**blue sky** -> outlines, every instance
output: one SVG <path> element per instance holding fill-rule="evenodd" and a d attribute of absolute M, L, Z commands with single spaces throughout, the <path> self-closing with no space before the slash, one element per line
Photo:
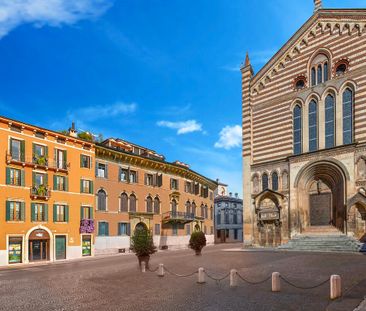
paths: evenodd
<path fill-rule="evenodd" d="M 286 0 L 261 1 L 247 0 L 113 0 L 0 0 L 0 114 L 55 130 L 67 129 L 74 120 L 78 129 L 91 131 L 96 134 L 102 133 L 104 137 L 119 137 L 153 149 L 165 155 L 168 161 L 179 160 L 190 164 L 191 168 L 213 179 L 217 178 L 229 184 L 231 191 L 242 193 L 240 129 L 241 119 L 241 78 L 239 68 L 248 50 L 256 72 L 313 13 L 313 0 L 290 1 Z M 365 0 L 324 0 L 324 7 L 365 7 Z"/>

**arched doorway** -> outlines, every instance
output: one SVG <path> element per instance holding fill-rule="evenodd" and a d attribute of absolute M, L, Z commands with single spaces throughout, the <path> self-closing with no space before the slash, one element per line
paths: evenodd
<path fill-rule="evenodd" d="M 49 234 L 46 230 L 40 229 L 34 229 L 30 234 L 28 240 L 28 251 L 29 261 L 45 261 L 50 260 L 50 238 Z"/>
<path fill-rule="evenodd" d="M 346 183 L 348 176 L 346 169 L 342 164 L 335 160 L 329 160 L 327 161 L 320 161 L 311 163 L 300 170 L 295 180 L 295 188 L 297 188 L 297 199 L 296 214 L 298 219 L 292 219 L 293 224 L 299 223 L 300 231 L 310 226 L 334 226 L 343 233 L 346 229 L 346 208 L 345 204 L 346 192 Z"/>
<path fill-rule="evenodd" d="M 135 229 L 136 231 L 141 230 L 147 230 L 147 227 L 145 223 L 141 222 L 140 222 L 136 224 Z"/>

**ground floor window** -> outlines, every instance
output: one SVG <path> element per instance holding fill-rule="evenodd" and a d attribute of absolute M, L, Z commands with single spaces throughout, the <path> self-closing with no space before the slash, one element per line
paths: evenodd
<path fill-rule="evenodd" d="M 229 231 L 230 230 L 226 229 L 226 238 L 229 238 Z"/>
<path fill-rule="evenodd" d="M 99 222 L 98 225 L 98 235 L 101 236 L 109 236 L 109 223 L 107 222 Z"/>
<path fill-rule="evenodd" d="M 178 228 L 177 224 L 173 224 L 172 227 L 172 231 L 173 235 L 178 235 Z"/>
<path fill-rule="evenodd" d="M 234 239 L 237 240 L 238 238 L 238 230 L 236 229 L 234 229 Z"/>
<path fill-rule="evenodd" d="M 82 256 L 91 256 L 91 236 L 89 235 L 83 235 L 82 238 Z"/>
<path fill-rule="evenodd" d="M 130 224 L 128 223 L 118 223 L 118 235 L 130 235 Z"/>
<path fill-rule="evenodd" d="M 190 224 L 187 224 L 186 227 L 186 234 L 189 235 L 191 234 L 191 228 Z"/>
<path fill-rule="evenodd" d="M 155 235 L 160 235 L 160 224 L 155 224 L 155 229 L 154 232 L 155 230 Z"/>
<path fill-rule="evenodd" d="M 22 251 L 23 253 L 22 244 L 22 237 L 11 237 L 9 238 L 8 249 L 8 258 L 9 264 L 16 263 L 21 263 L 22 261 Z"/>

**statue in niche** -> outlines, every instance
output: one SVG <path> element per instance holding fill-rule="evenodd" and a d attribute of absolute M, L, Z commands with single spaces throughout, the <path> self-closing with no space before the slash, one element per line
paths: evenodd
<path fill-rule="evenodd" d="M 285 171 L 282 175 L 282 189 L 288 189 L 288 173 Z"/>
<path fill-rule="evenodd" d="M 257 175 L 256 174 L 253 178 L 253 189 L 254 193 L 258 193 L 259 189 L 259 180 Z"/>
<path fill-rule="evenodd" d="M 358 159 L 357 166 L 357 175 L 359 179 L 366 179 L 366 157 L 362 156 Z"/>

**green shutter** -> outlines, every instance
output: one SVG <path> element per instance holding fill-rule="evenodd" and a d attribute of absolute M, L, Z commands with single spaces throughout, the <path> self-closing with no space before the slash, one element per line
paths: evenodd
<path fill-rule="evenodd" d="M 6 201 L 6 221 L 10 221 L 10 201 Z"/>
<path fill-rule="evenodd" d="M 36 183 L 36 173 L 34 172 L 32 172 L 32 185 L 34 186 Z"/>
<path fill-rule="evenodd" d="M 45 146 L 45 158 L 48 159 L 48 146 Z"/>
<path fill-rule="evenodd" d="M 35 155 L 35 145 L 33 142 L 32 147 L 32 157 L 36 156 Z"/>
<path fill-rule="evenodd" d="M 35 220 L 35 203 L 31 203 L 31 221 L 34 222 Z"/>
<path fill-rule="evenodd" d="M 90 213 L 90 219 L 93 219 L 93 207 L 89 207 Z"/>
<path fill-rule="evenodd" d="M 105 164 L 105 178 L 108 178 L 108 164 Z"/>
<path fill-rule="evenodd" d="M 11 170 L 8 166 L 6 169 L 6 184 L 9 185 L 10 183 L 10 174 Z"/>
<path fill-rule="evenodd" d="M 83 155 L 80 155 L 80 168 L 84 167 L 83 166 L 83 162 L 82 159 Z"/>
<path fill-rule="evenodd" d="M 21 202 L 21 221 L 25 221 L 25 202 Z"/>
<path fill-rule="evenodd" d="M 65 205 L 65 222 L 69 222 L 69 206 L 67 205 Z"/>
<path fill-rule="evenodd" d="M 65 191 L 69 191 L 69 187 L 68 176 L 66 176 L 64 180 L 65 190 Z"/>
<path fill-rule="evenodd" d="M 93 181 L 90 181 L 90 193 L 93 194 L 94 192 L 94 188 Z"/>
<path fill-rule="evenodd" d="M 80 193 L 81 193 L 85 192 L 83 190 L 83 179 L 80 179 Z"/>
<path fill-rule="evenodd" d="M 48 219 L 48 204 L 44 204 L 44 221 L 46 221 L 47 223 Z"/>
<path fill-rule="evenodd" d="M 25 162 L 25 141 L 21 141 L 20 145 L 21 151 L 21 161 L 24 162 Z"/>
<path fill-rule="evenodd" d="M 25 170 L 21 170 L 20 172 L 21 176 L 21 186 L 23 186 L 24 188 L 25 184 Z"/>
<path fill-rule="evenodd" d="M 48 173 L 45 174 L 45 180 L 44 178 L 45 182 L 45 185 L 47 188 L 48 184 Z"/>
<path fill-rule="evenodd" d="M 65 149 L 63 152 L 64 157 L 65 167 L 67 167 L 67 152 Z"/>
<path fill-rule="evenodd" d="M 127 223 L 127 228 L 126 232 L 129 237 L 131 233 L 130 234 L 131 228 L 130 223 Z"/>
<path fill-rule="evenodd" d="M 83 220 L 84 218 L 84 210 L 82 206 L 81 205 L 80 212 L 80 219 Z"/>
<path fill-rule="evenodd" d="M 109 236 L 109 224 L 107 221 L 105 224 L 105 235 L 108 236 Z"/>
<path fill-rule="evenodd" d="M 57 179 L 57 175 L 53 175 L 53 190 L 58 190 Z"/>
<path fill-rule="evenodd" d="M 53 222 L 57 222 L 57 206 L 55 203 L 53 206 Z"/>

